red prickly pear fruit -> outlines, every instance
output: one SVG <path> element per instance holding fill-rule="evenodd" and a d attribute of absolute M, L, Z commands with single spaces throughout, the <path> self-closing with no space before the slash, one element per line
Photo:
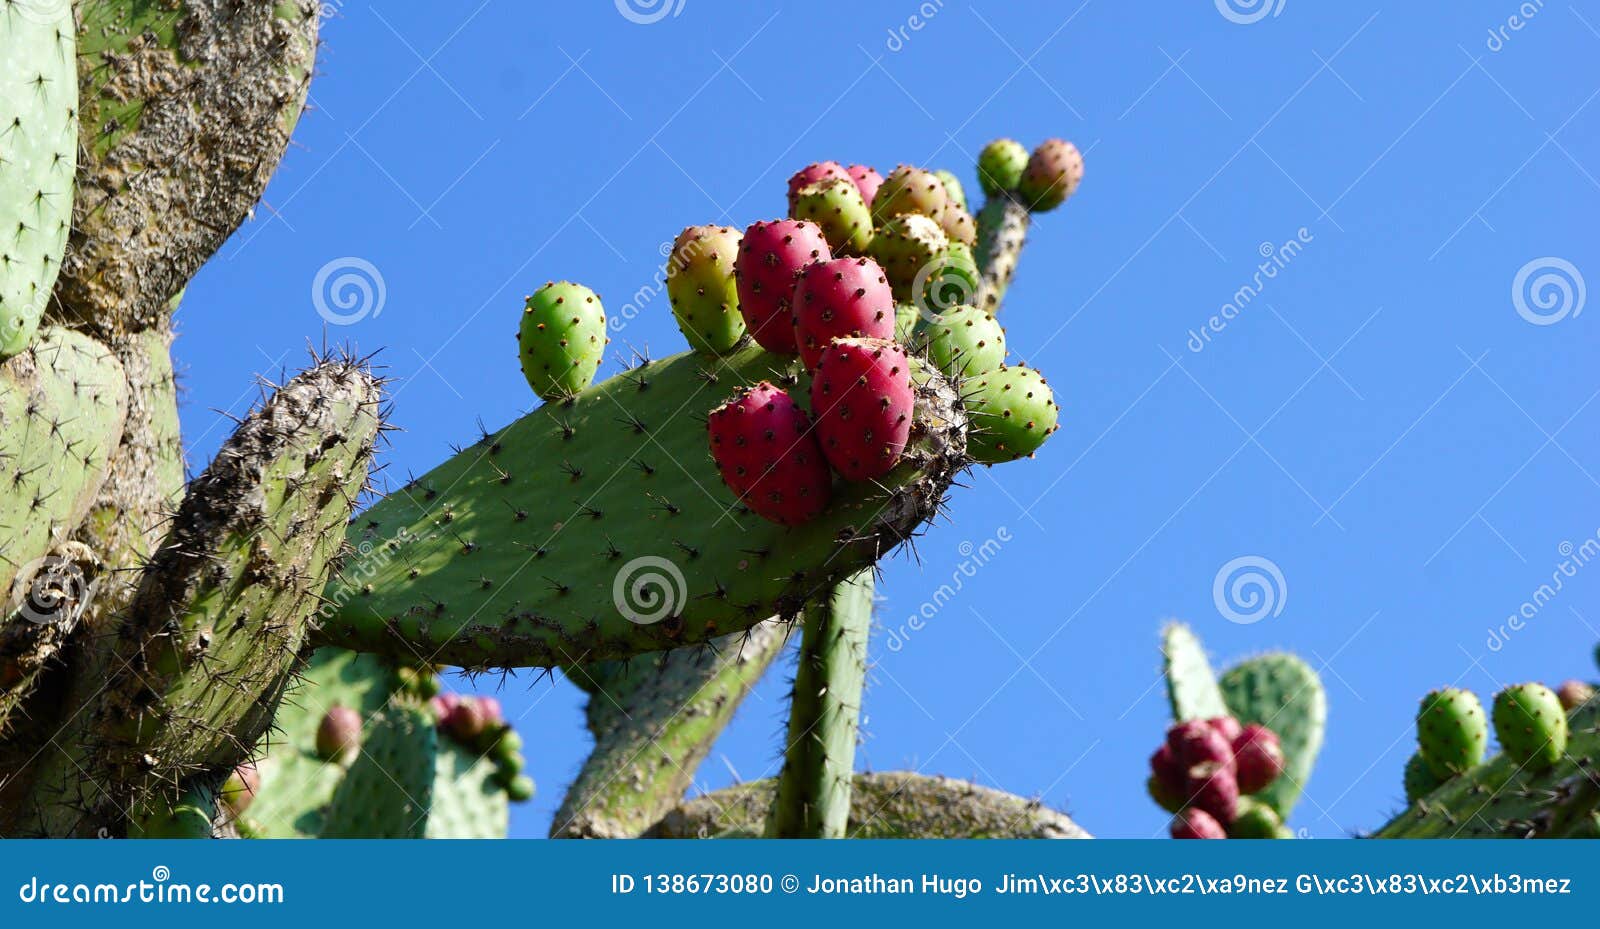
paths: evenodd
<path fill-rule="evenodd" d="M 858 188 L 865 203 L 872 204 L 878 190 L 883 182 L 883 178 L 876 169 L 866 165 L 855 164 L 849 166 L 845 169 Z"/>
<path fill-rule="evenodd" d="M 362 729 L 361 716 L 356 710 L 336 704 L 327 711 L 320 722 L 316 733 L 315 748 L 318 755 L 325 760 L 349 760 L 359 748 Z"/>
<path fill-rule="evenodd" d="M 503 710 L 500 701 L 493 697 L 479 697 L 477 701 L 487 724 L 499 726 L 504 724 Z"/>
<path fill-rule="evenodd" d="M 1594 688 L 1586 683 L 1575 679 L 1563 682 L 1557 690 L 1559 700 L 1564 709 L 1570 712 L 1582 705 L 1592 698 L 1594 694 Z"/>
<path fill-rule="evenodd" d="M 799 352 L 794 333 L 791 305 L 797 277 L 802 269 L 813 262 L 830 260 L 833 256 L 819 226 L 808 221 L 786 219 L 769 222 L 758 222 L 747 228 L 741 241 L 735 265 L 738 305 L 749 333 L 761 347 L 770 352 L 793 355 Z"/>
<path fill-rule="evenodd" d="M 1076 189 L 1084 174 L 1083 158 L 1075 145 L 1060 139 L 1049 139 L 1037 147 L 1031 155 L 1018 183 L 1017 194 L 1031 212 L 1045 212 L 1060 206 Z"/>
<path fill-rule="evenodd" d="M 1190 720 L 1176 724 L 1168 730 L 1167 743 L 1180 767 L 1185 770 L 1204 763 L 1214 763 L 1232 766 L 1234 755 L 1232 745 L 1205 720 Z"/>
<path fill-rule="evenodd" d="M 1228 836 L 1221 824 L 1213 817 L 1202 810 L 1191 808 L 1183 811 L 1174 817 L 1169 831 L 1173 839 L 1224 839 Z"/>
<path fill-rule="evenodd" d="M 469 744 L 475 742 L 485 731 L 488 721 L 480 701 L 470 698 L 462 698 L 449 712 L 442 721 L 440 728 L 448 735 L 460 742 Z"/>
<path fill-rule="evenodd" d="M 1184 773 L 1169 745 L 1163 744 L 1150 758 L 1151 775 L 1147 787 L 1151 796 L 1162 808 L 1170 812 L 1177 812 L 1187 799 L 1183 792 L 1185 781 Z"/>
<path fill-rule="evenodd" d="M 870 258 L 838 258 L 807 265 L 794 286 L 791 321 L 798 350 L 807 369 L 814 369 L 823 351 L 834 338 L 861 337 L 893 340 L 896 301 L 882 268 Z"/>
<path fill-rule="evenodd" d="M 1215 762 L 1205 762 L 1191 767 L 1186 774 L 1185 790 L 1189 806 L 1203 810 L 1225 826 L 1231 823 L 1237 814 L 1240 790 L 1232 765 Z"/>
<path fill-rule="evenodd" d="M 460 702 L 459 695 L 452 693 L 441 693 L 430 699 L 429 705 L 437 722 L 441 723 Z"/>
<path fill-rule="evenodd" d="M 256 764 L 247 762 L 238 766 L 230 774 L 220 791 L 219 799 L 235 816 L 242 815 L 254 800 L 260 789 L 261 779 Z"/>
<path fill-rule="evenodd" d="M 1207 723 L 1214 729 L 1231 745 L 1236 743 L 1243 731 L 1243 727 L 1236 718 L 1229 716 L 1220 716 L 1208 719 Z"/>
<path fill-rule="evenodd" d="M 888 339 L 846 338 L 834 340 L 821 354 L 812 374 L 811 397 L 822 453 L 835 470 L 848 480 L 870 480 L 886 474 L 898 463 L 909 439 L 914 400 L 909 358 L 904 348 Z"/>
<path fill-rule="evenodd" d="M 1245 794 L 1254 794 L 1264 789 L 1276 780 L 1283 772 L 1286 762 L 1279 738 L 1270 728 L 1257 724 L 1251 724 L 1244 727 L 1233 743 L 1236 773 L 1239 790 Z"/>
<path fill-rule="evenodd" d="M 805 188 L 833 178 L 841 178 L 855 182 L 853 178 L 842 165 L 835 161 L 830 160 L 809 164 L 791 176 L 788 181 L 788 206 L 791 211 L 795 208 L 800 191 Z"/>
<path fill-rule="evenodd" d="M 725 483 L 751 510 L 766 519 L 784 525 L 798 525 L 812 520 L 826 508 L 831 498 L 831 476 L 811 426 L 810 418 L 784 390 L 764 381 L 740 391 L 708 415 L 710 453 Z"/>

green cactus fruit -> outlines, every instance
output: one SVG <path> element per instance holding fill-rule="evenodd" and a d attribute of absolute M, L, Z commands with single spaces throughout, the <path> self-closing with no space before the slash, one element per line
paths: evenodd
<path fill-rule="evenodd" d="M 1074 145 L 1059 139 L 1049 139 L 1035 149 L 1028 161 L 1017 187 L 1017 195 L 1032 212 L 1045 212 L 1056 208 L 1075 192 L 1084 174 L 1084 163 L 1081 155 Z"/>
<path fill-rule="evenodd" d="M 935 220 L 920 214 L 905 212 L 885 222 L 872 240 L 869 252 L 883 270 L 897 302 L 912 301 L 937 269 L 937 260 L 948 250 L 948 238 Z"/>
<path fill-rule="evenodd" d="M 1453 688 L 1446 688 L 1428 693 L 1422 700 L 1417 717 L 1417 734 L 1420 752 L 1428 766 L 1438 778 L 1447 779 L 1477 766 L 1483 761 L 1488 741 L 1488 722 L 1478 698 L 1471 692 Z"/>
<path fill-rule="evenodd" d="M 986 464 L 1003 463 L 1032 455 L 1058 427 L 1059 408 L 1048 385 L 1039 373 L 1028 367 L 1003 365 L 963 383 L 964 398 L 971 421 L 969 452 L 976 461 Z"/>
<path fill-rule="evenodd" d="M 250 807 L 260 789 L 260 775 L 254 763 L 247 762 L 238 766 L 229 775 L 218 794 L 218 802 L 234 817 L 241 815 Z"/>
<path fill-rule="evenodd" d="M 897 303 L 895 321 L 895 340 L 903 345 L 912 346 L 915 341 L 915 331 L 921 321 L 921 312 L 916 303 Z"/>
<path fill-rule="evenodd" d="M 964 208 L 953 203 L 948 205 L 940 219 L 940 225 L 952 244 L 958 243 L 970 248 L 976 244 L 976 227 L 972 215 Z"/>
<path fill-rule="evenodd" d="M 1275 810 L 1268 804 L 1252 797 L 1240 797 L 1235 819 L 1227 827 L 1229 838 L 1240 839 L 1280 839 L 1292 837 Z"/>
<path fill-rule="evenodd" d="M 208 0 L 76 0 L 81 110 L 76 214 L 52 314 L 103 336 L 145 330 L 168 314 L 168 302 L 251 213 L 287 146 L 309 86 L 317 43 L 318 13 L 329 3 L 259 1 L 221 4 Z M 66 6 L 29 0 L 8 7 Z"/>
<path fill-rule="evenodd" d="M 569 282 L 549 282 L 527 298 L 517 338 L 522 370 L 531 387 L 540 398 L 548 401 L 570 397 L 589 386 L 600 366 L 607 338 L 605 313 L 599 297 L 586 286 Z"/>
<path fill-rule="evenodd" d="M 61 0 L 25 0 L 0 6 L 0 123 L 5 129 L 0 145 L 0 230 L 5 230 L 0 255 L 0 360 L 16 355 L 31 344 L 59 273 L 71 223 L 77 150 L 78 96 L 75 27 L 70 3 Z"/>
<path fill-rule="evenodd" d="M 1009 138 L 1001 138 L 988 143 L 981 151 L 978 158 L 978 173 L 980 184 L 986 195 L 992 198 L 1002 193 L 1016 190 L 1029 157 L 1027 149 L 1019 143 Z"/>
<path fill-rule="evenodd" d="M 1005 361 L 1006 349 L 1003 331 L 996 320 L 983 311 L 971 306 L 961 306 L 941 314 L 923 326 L 922 333 L 929 358 L 942 371 L 952 377 L 971 377 L 995 370 Z"/>
<path fill-rule="evenodd" d="M 1433 772 L 1420 753 L 1412 753 L 1404 768 L 1403 785 L 1407 803 L 1414 804 L 1438 788 L 1444 781 Z"/>
<path fill-rule="evenodd" d="M 924 282 L 920 293 L 912 295 L 912 301 L 926 321 L 962 305 L 975 305 L 981 280 L 970 246 L 951 240 L 946 250 L 922 275 Z"/>
<path fill-rule="evenodd" d="M 1555 764 L 1566 752 L 1569 738 L 1567 713 L 1556 694 L 1542 684 L 1526 683 L 1505 688 L 1495 697 L 1492 713 L 1496 737 L 1502 748 L 1510 757 L 1531 770 L 1543 770 Z"/>
<path fill-rule="evenodd" d="M 881 226 L 897 216 L 910 213 L 920 214 L 938 222 L 942 219 L 948 203 L 948 195 L 943 184 L 937 176 L 930 172 L 902 164 L 888 176 L 875 194 L 871 208 L 875 224 Z"/>
<path fill-rule="evenodd" d="M 955 174 L 945 169 L 938 169 L 933 172 L 939 179 L 945 188 L 948 204 L 953 207 L 957 207 L 964 212 L 968 210 L 968 202 L 961 183 Z"/>
<path fill-rule="evenodd" d="M 1327 712 L 1325 691 L 1317 672 L 1297 656 L 1280 652 L 1261 655 L 1239 663 L 1224 673 L 1218 682 L 1229 712 L 1242 724 L 1258 724 L 1270 728 L 1278 737 L 1284 760 L 1283 772 L 1253 796 L 1273 807 L 1280 817 L 1287 819 L 1310 778 L 1324 738 Z"/>
<path fill-rule="evenodd" d="M 882 557 L 928 518 L 961 459 L 965 427 L 952 386 L 940 375 L 919 390 L 912 440 L 899 467 L 880 481 L 841 485 L 828 508 L 804 526 L 781 527 L 739 507 L 707 451 L 706 433 L 694 423 L 749 383 L 791 381 L 801 397 L 807 390 L 794 359 L 747 347 L 715 360 L 688 353 L 642 364 L 563 402 L 544 405 L 376 503 L 349 529 L 350 544 L 383 551 L 354 591 L 334 594 L 318 642 L 407 659 L 415 650 L 454 666 L 565 666 L 691 644 L 745 629 L 776 613 L 793 612 L 810 596 Z"/>
<path fill-rule="evenodd" d="M 325 838 L 425 838 L 433 797 L 439 741 L 432 716 L 419 704 L 395 704 L 372 718 L 367 724 L 360 752 L 331 798 L 320 835 Z"/>
<path fill-rule="evenodd" d="M 855 182 L 847 177 L 834 177 L 806 187 L 798 192 L 790 217 L 799 220 L 810 220 L 819 226 L 834 256 L 858 256 L 866 253 L 873 236 L 872 216 Z"/>
<path fill-rule="evenodd" d="M 692 348 L 706 354 L 723 354 L 737 346 L 745 336 L 745 322 L 739 310 L 734 268 L 741 236 L 737 229 L 708 225 L 687 227 L 677 236 L 667 262 L 666 286 L 677 324 Z M 592 370 L 581 386 L 586 386 L 593 375 Z"/>

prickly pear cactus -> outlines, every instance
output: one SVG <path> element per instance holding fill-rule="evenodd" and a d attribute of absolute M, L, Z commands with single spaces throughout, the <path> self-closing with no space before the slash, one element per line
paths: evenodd
<path fill-rule="evenodd" d="M 438 759 L 438 737 L 434 720 L 421 704 L 394 703 L 366 721 L 360 749 L 331 797 L 320 834 L 323 838 L 421 838 L 426 835 Z"/>
<path fill-rule="evenodd" d="M 78 98 L 73 17 L 69 0 L 34 0 L 0 4 L 0 125 L 6 128 L 0 139 L 0 273 L 0 360 L 19 353 L 31 343 L 59 272 L 71 222 L 78 133 Z"/>

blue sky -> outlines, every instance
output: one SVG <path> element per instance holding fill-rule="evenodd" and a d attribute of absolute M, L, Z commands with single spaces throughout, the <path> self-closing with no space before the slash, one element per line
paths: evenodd
<path fill-rule="evenodd" d="M 193 282 L 178 317 L 190 467 L 202 467 L 253 395 L 250 374 L 300 366 L 308 339 L 377 348 L 395 381 L 390 476 L 427 470 L 484 423 L 498 427 L 534 405 L 517 367 L 512 336 L 522 296 L 550 278 L 590 284 L 614 312 L 656 277 L 664 245 L 688 223 L 746 224 L 783 213 L 785 177 L 814 159 L 952 168 L 975 196 L 974 155 L 993 136 L 1070 138 L 1086 153 L 1086 180 L 1068 205 L 1036 222 L 1003 317 L 1014 356 L 1046 372 L 1063 407 L 1063 429 L 1034 460 L 975 474 L 910 558 L 888 562 L 859 764 L 973 778 L 1071 811 L 1096 835 L 1161 835 L 1166 819 L 1144 795 L 1145 760 L 1166 725 L 1156 635 L 1166 616 L 1190 621 L 1222 661 L 1281 646 L 1322 668 L 1331 703 L 1327 747 L 1291 826 L 1330 838 L 1381 824 L 1397 803 L 1416 701 L 1428 688 L 1456 682 L 1488 696 L 1501 683 L 1595 675 L 1590 650 L 1600 638 L 1600 565 L 1583 565 L 1516 630 L 1494 633 L 1600 530 L 1600 309 L 1583 307 L 1599 280 L 1600 13 L 1572 3 L 1304 3 L 1245 5 L 1008 2 L 740 4 L 682 0 L 658 23 L 633 23 L 612 4 L 333 3 L 308 112 L 262 206 Z M 575 688 L 526 676 L 500 693 L 523 736 L 540 795 L 514 813 L 513 834 L 541 836 L 588 747 Z M 776 771 L 787 675 L 775 672 L 752 697 L 699 775 L 706 789 Z M 382 304 L 351 325 L 327 326 L 312 296 L 320 271 L 340 259 L 359 259 L 382 284 Z M 1212 593 L 1220 568 L 1242 557 L 1277 567 L 1273 607 L 1256 623 L 1229 622 Z M 611 349 L 681 350 L 664 292 L 642 306 Z M 897 632 L 987 539 L 1007 539 L 918 632 Z M 1191 340 L 1247 283 L 1260 293 L 1205 341 Z M 1266 251 L 1290 258 L 1255 283 Z"/>

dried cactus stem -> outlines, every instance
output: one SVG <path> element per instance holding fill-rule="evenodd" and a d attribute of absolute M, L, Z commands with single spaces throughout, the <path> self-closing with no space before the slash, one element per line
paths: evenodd
<path fill-rule="evenodd" d="M 974 254 L 980 274 L 980 284 L 974 303 L 992 315 L 997 314 L 1014 276 L 1027 235 L 1030 222 L 1029 212 L 1025 205 L 1010 194 L 1002 192 L 989 198 L 977 216 L 977 242 Z"/>
<path fill-rule="evenodd" d="M 874 594 L 873 571 L 869 569 L 840 584 L 803 612 L 804 633 L 792 695 L 784 761 L 766 831 L 773 838 L 843 838 L 848 824 L 853 767 L 858 732 Z"/>

